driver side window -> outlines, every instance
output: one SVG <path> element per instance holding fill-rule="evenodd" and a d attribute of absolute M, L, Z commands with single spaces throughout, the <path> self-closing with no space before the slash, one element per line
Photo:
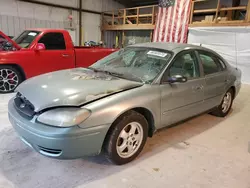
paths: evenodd
<path fill-rule="evenodd" d="M 63 34 L 61 33 L 46 33 L 39 41 L 38 43 L 43 43 L 45 46 L 47 51 L 48 50 L 65 50 L 66 48 L 65 40 Z"/>
<path fill-rule="evenodd" d="M 189 79 L 192 79 L 200 77 L 199 65 L 196 57 L 194 53 L 190 52 L 183 54 L 177 56 L 177 57 L 169 70 L 169 75 L 170 77 L 174 76 L 179 75 L 183 76 Z"/>

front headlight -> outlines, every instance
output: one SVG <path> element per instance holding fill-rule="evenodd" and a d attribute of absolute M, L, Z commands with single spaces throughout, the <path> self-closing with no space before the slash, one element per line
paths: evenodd
<path fill-rule="evenodd" d="M 52 126 L 63 127 L 69 127 L 73 126 L 78 125 L 84 121 L 89 117 L 91 113 L 89 110 L 80 108 L 74 108 L 68 107 L 70 108 L 59 108 L 47 111 L 38 116 L 37 120 L 42 123 L 47 124 Z"/>

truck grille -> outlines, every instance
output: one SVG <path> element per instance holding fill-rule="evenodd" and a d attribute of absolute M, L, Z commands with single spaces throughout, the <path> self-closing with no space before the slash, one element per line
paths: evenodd
<path fill-rule="evenodd" d="M 29 119 L 33 119 L 31 118 L 35 115 L 34 106 L 23 96 L 22 95 L 22 94 L 18 92 L 14 100 L 15 107 L 18 113 L 24 117 Z"/>

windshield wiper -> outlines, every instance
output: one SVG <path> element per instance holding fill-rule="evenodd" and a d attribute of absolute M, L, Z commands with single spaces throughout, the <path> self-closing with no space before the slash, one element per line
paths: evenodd
<path fill-rule="evenodd" d="M 99 72 L 99 69 L 98 69 L 91 67 L 87 67 L 87 69 L 93 70 L 95 72 Z"/>
<path fill-rule="evenodd" d="M 139 77 L 130 73 L 129 75 L 133 77 L 133 78 L 132 80 L 130 76 L 129 79 L 127 75 L 126 77 L 125 74 L 113 72 L 105 70 L 97 69 L 92 67 L 88 67 L 88 69 L 93 70 L 95 72 L 99 72 L 103 73 L 116 77 L 128 80 L 136 81 L 138 82 L 145 83 L 145 81 Z"/>
<path fill-rule="evenodd" d="M 123 75 L 123 74 L 112 72 L 105 70 L 97 69 L 92 67 L 88 67 L 88 69 L 93 70 L 95 72 L 99 72 L 103 73 L 117 77 L 122 77 Z"/>

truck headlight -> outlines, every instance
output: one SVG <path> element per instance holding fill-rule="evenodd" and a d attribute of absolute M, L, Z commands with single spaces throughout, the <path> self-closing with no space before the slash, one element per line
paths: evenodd
<path fill-rule="evenodd" d="M 73 126 L 78 125 L 84 121 L 89 117 L 91 113 L 89 110 L 80 108 L 74 108 L 68 107 L 70 108 L 58 108 L 51 110 L 45 112 L 38 116 L 37 121 L 41 122 L 41 123 L 53 126 L 62 127 L 69 127 Z"/>

